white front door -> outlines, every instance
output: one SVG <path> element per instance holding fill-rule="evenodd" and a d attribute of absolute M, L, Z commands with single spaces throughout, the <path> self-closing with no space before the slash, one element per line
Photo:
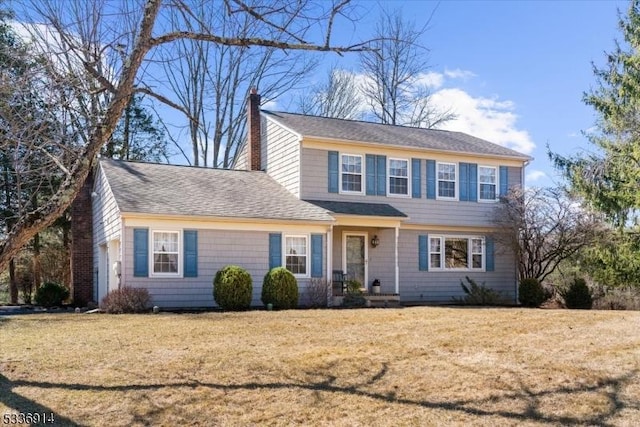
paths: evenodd
<path fill-rule="evenodd" d="M 345 232 L 343 235 L 343 263 L 347 276 L 348 280 L 356 280 L 362 284 L 362 288 L 368 289 L 368 237 L 367 233 L 353 233 Z"/>

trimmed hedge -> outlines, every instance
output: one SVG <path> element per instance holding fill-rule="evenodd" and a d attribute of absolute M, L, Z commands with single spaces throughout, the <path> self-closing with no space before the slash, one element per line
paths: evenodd
<path fill-rule="evenodd" d="M 244 268 L 234 265 L 229 265 L 224 267 L 216 273 L 213 283 L 213 296 L 215 301 L 222 309 L 235 311 L 249 309 L 251 302 L 253 289 L 251 276 Z"/>
<path fill-rule="evenodd" d="M 36 304 L 49 308 L 47 307 L 61 306 L 63 301 L 69 297 L 70 293 L 68 289 L 63 285 L 50 282 L 46 282 L 36 290 L 34 299 Z"/>
<path fill-rule="evenodd" d="M 538 307 L 546 300 L 546 296 L 544 290 L 542 286 L 538 280 L 534 278 L 526 278 L 521 281 L 519 285 L 519 300 L 521 304 L 525 307 L 531 307 L 533 308 Z"/>
<path fill-rule="evenodd" d="M 262 301 L 264 305 L 272 304 L 274 309 L 291 309 L 298 306 L 299 293 L 297 281 L 293 274 L 284 267 L 277 267 L 270 270 L 264 277 L 262 291 Z"/>
<path fill-rule="evenodd" d="M 562 293 L 566 307 L 570 309 L 591 309 L 593 304 L 593 300 L 591 292 L 584 279 L 576 278 L 571 284 L 567 290 Z"/>

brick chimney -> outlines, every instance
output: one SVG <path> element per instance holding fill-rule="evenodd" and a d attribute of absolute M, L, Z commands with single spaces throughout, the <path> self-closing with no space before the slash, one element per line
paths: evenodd
<path fill-rule="evenodd" d="M 75 306 L 85 306 L 94 299 L 93 286 L 94 277 L 93 270 L 93 229 L 92 206 L 91 194 L 93 190 L 93 172 L 91 172 L 87 178 L 80 192 L 71 205 L 71 283 L 73 302 Z"/>
<path fill-rule="evenodd" d="M 247 110 L 248 132 L 248 142 L 249 150 L 248 155 L 249 157 L 248 162 L 250 170 L 261 170 L 261 136 L 260 113 L 260 107 L 261 97 L 257 92 L 256 88 L 251 88 Z"/>

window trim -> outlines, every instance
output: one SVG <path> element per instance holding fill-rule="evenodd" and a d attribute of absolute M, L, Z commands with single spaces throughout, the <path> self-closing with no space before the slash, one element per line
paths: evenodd
<path fill-rule="evenodd" d="M 339 194 L 348 194 L 361 195 L 365 193 L 366 183 L 365 181 L 366 177 L 366 167 L 365 156 L 361 154 L 346 153 L 338 152 L 339 158 L 338 167 L 339 179 L 338 186 Z M 361 175 L 361 190 L 359 191 L 343 190 L 343 174 L 348 173 L 354 175 L 358 174 L 347 172 L 343 172 L 342 168 L 343 164 L 343 156 L 358 157 L 360 158 L 361 168 L 360 177 Z"/>
<path fill-rule="evenodd" d="M 387 172 L 387 187 L 386 192 L 388 197 L 398 197 L 407 198 L 411 197 L 412 193 L 411 181 L 411 164 L 410 159 L 405 158 L 391 157 L 387 157 L 387 162 L 386 166 Z M 407 180 L 407 194 L 397 193 L 391 193 L 391 178 L 403 178 Z M 391 174 L 391 160 L 402 161 L 406 162 L 407 168 L 407 175 L 404 177 L 396 175 Z"/>
<path fill-rule="evenodd" d="M 184 264 L 183 229 L 149 229 L 149 252 L 148 256 L 149 268 L 149 277 L 162 278 L 183 278 Z M 178 243 L 177 260 L 178 268 L 176 273 L 160 272 L 155 272 L 155 260 L 154 239 L 155 233 L 170 233 L 177 234 L 178 238 Z"/>
<path fill-rule="evenodd" d="M 291 273 L 297 278 L 310 278 L 310 261 L 311 256 L 310 249 L 310 234 L 282 234 L 282 267 L 287 268 L 287 257 L 286 248 L 287 238 L 305 238 L 305 268 L 306 274 L 299 274 Z"/>
<path fill-rule="evenodd" d="M 485 203 L 495 203 L 499 201 L 499 169 L 497 166 L 483 165 L 478 165 L 477 174 L 478 174 L 477 179 L 477 191 L 478 199 L 477 197 L 478 202 Z M 495 187 L 495 199 L 486 199 L 481 197 L 482 193 L 481 192 L 481 183 L 480 179 L 481 175 L 480 172 L 481 168 L 493 169 L 495 172 L 495 177 L 496 177 L 494 185 Z"/>
<path fill-rule="evenodd" d="M 436 199 L 438 200 L 459 201 L 459 167 L 458 163 L 452 162 L 444 162 L 436 161 Z M 440 197 L 439 186 L 440 181 L 447 182 L 452 182 L 449 180 L 440 180 L 439 175 L 439 165 L 449 165 L 454 166 L 455 179 L 454 180 L 454 187 L 455 197 L 441 196 Z"/>
<path fill-rule="evenodd" d="M 429 264 L 429 271 L 450 272 L 486 272 L 486 236 L 470 235 L 429 235 L 428 256 Z M 467 239 L 467 268 L 446 268 L 446 253 L 445 249 L 446 239 Z M 440 267 L 433 267 L 431 264 L 431 239 L 440 239 Z M 473 252 L 473 240 L 477 239 L 482 241 L 482 251 L 480 254 L 482 258 L 481 267 L 479 268 L 473 268 L 473 255 L 479 255 Z"/>
<path fill-rule="evenodd" d="M 442 236 L 429 236 L 428 239 L 427 257 L 428 261 L 428 270 L 443 270 L 442 263 Z M 436 252 L 431 250 L 431 240 L 438 240 L 439 244 L 438 245 L 440 250 Z M 437 256 L 438 254 L 439 266 L 433 266 L 431 262 L 432 258 L 432 254 Z"/>

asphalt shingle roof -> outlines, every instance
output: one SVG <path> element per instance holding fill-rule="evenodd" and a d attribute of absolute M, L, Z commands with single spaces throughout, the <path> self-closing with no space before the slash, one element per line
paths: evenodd
<path fill-rule="evenodd" d="M 342 202 L 334 201 L 312 200 L 308 200 L 306 201 L 327 210 L 333 213 L 340 214 L 371 216 L 393 217 L 406 218 L 407 215 L 388 204 L 369 203 L 357 202 Z"/>
<path fill-rule="evenodd" d="M 262 114 L 305 137 L 311 137 L 398 146 L 412 148 L 492 156 L 501 156 L 529 160 L 531 157 L 500 145 L 460 132 L 389 125 L 360 121 L 338 119 L 262 110 Z"/>
<path fill-rule="evenodd" d="M 121 212 L 170 215 L 180 215 L 233 218 L 314 221 L 332 221 L 333 219 L 326 210 L 296 198 L 264 172 L 215 169 L 101 159 L 100 164 L 107 178 Z"/>

